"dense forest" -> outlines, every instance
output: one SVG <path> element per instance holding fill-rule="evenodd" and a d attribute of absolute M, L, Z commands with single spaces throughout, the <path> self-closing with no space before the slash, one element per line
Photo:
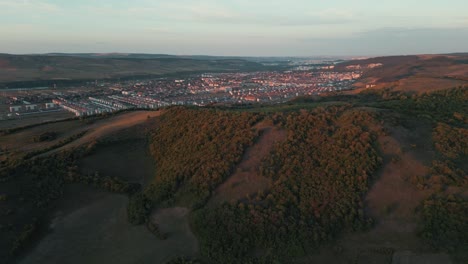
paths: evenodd
<path fill-rule="evenodd" d="M 201 255 L 209 262 L 217 263 L 256 262 L 269 263 L 306 255 L 328 241 L 332 241 L 344 232 L 361 231 L 371 228 L 374 222 L 366 213 L 364 199 L 382 162 L 376 138 L 384 133 L 383 123 L 403 126 L 412 120 L 426 120 L 433 128 L 431 141 L 437 154 L 426 177 L 407 179 L 418 186 L 435 194 L 423 202 L 415 214 L 419 215 L 420 237 L 438 250 L 450 252 L 466 248 L 465 237 L 458 235 L 466 233 L 466 200 L 458 192 L 448 197 L 446 190 L 453 185 L 466 190 L 467 179 L 465 166 L 467 147 L 466 113 L 467 89 L 459 88 L 446 91 L 423 94 L 407 94 L 399 92 L 381 92 L 359 95 L 347 104 L 339 97 L 324 99 L 301 99 L 297 104 L 313 106 L 301 109 L 310 109 L 281 111 L 265 114 L 262 106 L 257 113 L 250 108 L 247 115 L 243 108 L 219 111 L 215 109 L 199 111 L 182 109 L 170 110 L 162 120 L 161 126 L 153 133 L 151 146 L 158 168 L 153 184 L 145 193 L 151 206 L 167 206 L 173 204 L 187 205 L 187 197 L 191 201 L 193 226 L 201 244 Z M 229 174 L 229 168 L 238 163 L 243 151 L 254 142 L 257 135 L 251 134 L 253 125 L 260 120 L 267 120 L 288 131 L 287 141 L 276 145 L 260 167 L 261 176 L 271 179 L 272 183 L 266 191 L 214 207 L 205 204 L 211 193 Z M 232 129 L 245 130 L 238 135 L 248 135 L 243 147 L 223 161 L 231 162 L 225 165 L 224 170 L 215 170 L 213 166 L 223 166 L 212 156 L 223 155 L 226 142 L 212 136 L 206 128 L 207 123 L 219 135 L 237 135 Z M 231 127 L 225 125 L 224 119 L 215 120 L 226 115 L 237 124 Z M 198 118 L 206 122 L 187 122 Z M 236 116 L 244 115 L 244 119 L 231 119 Z"/>
<path fill-rule="evenodd" d="M 372 225 L 372 221 L 364 214 L 363 199 L 372 180 L 372 174 L 378 168 L 380 161 L 373 140 L 376 132 L 369 128 L 375 125 L 374 113 L 362 110 L 349 109 L 349 107 L 329 107 L 289 114 L 275 120 L 288 130 L 288 141 L 276 146 L 270 156 L 264 160 L 261 171 L 264 176 L 272 179 L 273 183 L 268 191 L 235 203 L 227 204 L 215 209 L 208 208 L 196 214 L 195 223 L 196 229 L 202 242 L 202 253 L 217 263 L 235 263 L 241 259 L 248 262 L 252 255 L 263 261 L 301 256 L 325 242 L 333 239 L 344 230 L 364 230 Z"/>
<path fill-rule="evenodd" d="M 230 174 L 235 164 L 239 162 L 245 149 L 252 144 L 257 135 L 251 127 L 260 119 L 257 115 L 245 113 L 231 113 L 218 111 L 200 110 L 189 110 L 181 108 L 176 108 L 166 113 L 161 119 L 159 125 L 151 135 L 151 142 L 150 149 L 158 167 L 154 180 L 144 194 L 155 203 L 179 198 L 184 199 L 193 207 L 198 207 L 204 204 L 210 196 L 213 189 L 226 179 Z"/>
<path fill-rule="evenodd" d="M 455 114 L 459 122 L 457 125 L 450 125 L 443 123 L 437 123 L 433 130 L 432 137 L 435 149 L 437 153 L 437 157 L 433 162 L 431 169 L 431 173 L 426 180 L 426 185 L 432 188 L 435 193 L 421 205 L 422 209 L 421 236 L 432 246 L 437 249 L 461 255 L 462 261 L 468 261 L 468 257 L 461 252 L 468 252 L 468 211 L 468 200 L 466 194 L 468 187 L 468 167 L 466 163 L 468 159 L 468 134 L 466 112 Z M 467 100 L 462 104 L 466 104 Z"/>

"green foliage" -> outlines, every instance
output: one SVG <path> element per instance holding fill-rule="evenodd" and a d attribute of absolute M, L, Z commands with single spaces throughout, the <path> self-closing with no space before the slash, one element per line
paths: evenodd
<path fill-rule="evenodd" d="M 51 141 L 57 138 L 57 133 L 55 132 L 45 132 L 39 135 L 34 137 L 33 140 L 34 142 L 38 142 Z"/>
<path fill-rule="evenodd" d="M 434 196 L 424 202 L 422 210 L 422 226 L 420 235 L 430 243 L 435 248 L 452 252 L 458 250 L 467 252 L 468 248 L 468 218 L 468 201 L 452 196 L 447 197 L 439 196 Z"/>
<path fill-rule="evenodd" d="M 86 175 L 74 172 L 76 167 L 68 167 L 68 172 L 65 178 L 68 182 L 76 182 L 97 187 L 115 193 L 132 194 L 136 192 L 141 188 L 140 184 L 136 183 L 132 183 L 123 181 L 116 177 L 102 176 L 98 173 Z"/>
<path fill-rule="evenodd" d="M 42 154 L 61 147 L 73 141 L 82 137 L 88 131 L 85 131 L 78 133 L 63 140 L 62 140 L 55 144 L 49 147 L 41 149 L 36 151 L 30 152 L 23 156 L 23 159 L 26 160 L 38 155 Z"/>
<path fill-rule="evenodd" d="M 189 197 L 191 206 L 196 207 L 202 206 L 210 196 L 215 187 L 222 183 L 230 173 L 235 164 L 239 162 L 245 149 L 252 144 L 257 135 L 251 127 L 260 119 L 255 114 L 241 113 L 232 113 L 209 110 L 193 110 L 181 108 L 173 108 L 166 113 L 161 118 L 159 127 L 152 133 L 150 149 L 158 167 L 154 180 L 146 191 L 146 196 L 156 203 L 173 198 L 179 192 Z"/>
<path fill-rule="evenodd" d="M 468 129 L 460 128 L 453 127 L 443 123 L 438 123 L 433 133 L 433 139 L 435 146 L 436 150 L 438 151 L 447 158 L 454 159 L 464 157 L 464 158 L 468 157 Z"/>
<path fill-rule="evenodd" d="M 77 173 L 77 163 L 80 158 L 87 154 L 86 147 L 84 147 L 26 160 L 21 160 L 10 165 L 2 170 L 8 177 L 8 183 L 12 183 L 16 185 L 13 191 L 14 195 L 8 196 L 8 200 L 5 206 L 11 207 L 5 211 L 11 213 L 13 208 L 19 205 L 20 210 L 14 210 L 14 215 L 5 219 L 7 222 L 2 221 L 2 225 L 6 226 L 11 232 L 10 236 L 3 237 L 1 242 L 10 247 L 12 254 L 16 255 L 20 253 L 29 242 L 38 228 L 36 225 L 26 225 L 21 232 L 21 227 L 16 226 L 29 221 L 33 217 L 42 220 L 47 216 L 55 201 L 61 198 L 63 194 L 65 184 L 69 182 L 80 182 L 96 186 L 111 191 L 132 194 L 140 188 L 139 184 L 125 183 L 115 178 L 98 176 L 98 174 L 85 176 Z"/>
<path fill-rule="evenodd" d="M 463 87 L 464 88 L 457 88 L 441 91 L 426 93 L 420 95 L 414 94 L 412 95 L 401 92 L 389 91 L 382 90 L 382 91 L 375 92 L 380 95 L 384 102 L 378 102 L 378 106 L 393 109 L 396 111 L 417 116 L 425 116 L 440 122 L 444 122 L 458 124 L 468 123 L 468 104 L 465 103 L 468 101 L 468 89 Z"/>
<path fill-rule="evenodd" d="M 432 139 L 435 149 L 439 155 L 437 155 L 437 159 L 432 162 L 431 173 L 430 177 L 427 179 L 420 179 L 418 184 L 432 186 L 437 192 L 443 189 L 447 186 L 455 186 L 467 188 L 468 184 L 468 176 L 466 170 L 467 167 L 463 165 L 466 161 L 468 157 L 468 129 L 456 127 L 443 123 L 437 123 L 437 124 L 432 133 Z"/>
<path fill-rule="evenodd" d="M 151 221 L 147 221 L 147 227 L 149 231 L 155 235 L 158 239 L 163 240 L 167 239 L 167 234 L 161 232 L 161 231 L 158 224 Z"/>
<path fill-rule="evenodd" d="M 150 203 L 143 193 L 140 193 L 140 192 L 135 194 L 130 197 L 129 202 L 127 209 L 127 213 L 128 219 L 131 224 L 137 225 L 144 224 L 147 220 L 148 215 L 150 211 L 151 206 Z"/>
<path fill-rule="evenodd" d="M 20 250 L 24 248 L 31 239 L 37 229 L 36 224 L 34 221 L 33 223 L 25 225 L 13 243 L 12 248 L 11 246 L 10 253 L 13 255 L 17 255 Z"/>
<path fill-rule="evenodd" d="M 200 260 L 186 258 L 180 257 L 178 257 L 168 262 L 167 264 L 201 264 L 204 262 L 198 261 Z"/>
<path fill-rule="evenodd" d="M 247 263 L 255 255 L 272 260 L 283 260 L 304 255 L 308 250 L 334 238 L 344 230 L 362 230 L 368 228 L 372 221 L 364 215 L 363 198 L 368 190 L 373 172 L 379 167 L 380 159 L 373 144 L 374 136 L 368 127 L 376 124 L 373 115 L 367 111 L 350 110 L 346 107 L 330 107 L 288 114 L 285 119 L 285 126 L 288 130 L 288 138 L 286 142 L 279 144 L 265 161 L 262 167 L 262 174 L 272 179 L 273 183 L 269 191 L 246 200 L 232 204 L 225 204 L 215 209 L 210 208 L 198 212 L 194 218 L 194 225 L 201 241 L 202 254 L 215 263 Z"/>

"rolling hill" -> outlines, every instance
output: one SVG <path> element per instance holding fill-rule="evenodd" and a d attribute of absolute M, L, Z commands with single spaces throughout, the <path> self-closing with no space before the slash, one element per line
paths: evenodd
<path fill-rule="evenodd" d="M 468 260 L 467 185 L 468 126 L 468 88 L 459 88 L 418 95 L 394 91 L 384 96 L 376 90 L 361 94 L 302 98 L 285 104 L 195 108 L 191 107 L 171 107 L 159 112 L 138 111 L 55 122 L 2 131 L 0 162 L 0 257 L 7 263 L 105 263 L 233 263 L 464 263 Z"/>
<path fill-rule="evenodd" d="M 468 259 L 468 217 L 468 111 L 467 56 L 463 54 L 384 57 L 351 61 L 337 65 L 336 70 L 363 69 L 364 75 L 357 88 L 375 84 L 372 89 L 364 88 L 348 93 L 299 98 L 283 104 L 215 105 L 201 108 L 174 106 L 158 111 L 132 111 L 8 128 L 0 131 L 0 258 L 6 263 L 129 263 L 137 261 L 144 263 L 392 263 L 466 263 Z M 203 60 L 167 57 L 140 57 L 148 55 L 84 54 L 63 56 L 54 54 L 41 56 L 22 56 L 2 55 L 2 71 L 25 71 L 45 82 L 61 70 L 78 80 L 91 73 L 106 79 L 152 71 L 162 74 L 189 72 L 198 67 L 209 69 L 218 65 L 240 69 L 255 69 L 258 64 L 241 60 Z M 80 67 L 90 67 L 93 71 L 80 72 Z M 51 72 L 41 77 L 42 70 Z"/>
<path fill-rule="evenodd" d="M 378 89 L 385 88 L 389 88 L 393 90 L 402 91 L 425 92 L 451 88 L 468 84 L 468 55 L 463 53 L 458 54 L 436 55 L 421 55 L 401 56 L 379 57 L 362 60 L 347 61 L 336 66 L 337 70 L 346 70 L 347 68 L 359 65 L 363 66 L 365 70 L 363 76 L 355 86 L 361 90 L 370 85 L 374 86 Z M 381 64 L 383 66 L 365 69 L 365 66 L 375 64 Z"/>
<path fill-rule="evenodd" d="M 54 83 L 69 83 L 109 79 L 156 76 L 162 76 L 172 74 L 203 73 L 204 72 L 243 71 L 261 70 L 265 67 L 255 62 L 232 58 L 223 59 L 212 57 L 208 57 L 204 59 L 196 59 L 165 55 L 134 54 L 130 55 L 120 54 L 72 54 L 18 55 L 0 54 L 0 87 L 22 87 L 50 85 Z"/>

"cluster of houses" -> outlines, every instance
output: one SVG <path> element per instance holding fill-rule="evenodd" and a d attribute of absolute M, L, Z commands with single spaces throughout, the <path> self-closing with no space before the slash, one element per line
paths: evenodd
<path fill-rule="evenodd" d="M 155 109 L 164 106 L 168 105 L 167 103 L 150 98 L 142 97 L 135 97 L 127 96 L 127 97 L 115 95 L 109 95 L 111 96 L 99 97 L 89 97 L 85 100 L 74 101 L 63 98 L 54 99 L 53 103 L 58 105 L 64 109 L 75 114 L 77 116 L 85 116 L 117 111 L 121 110 L 137 108 L 142 109 Z"/>
<path fill-rule="evenodd" d="M 9 111 L 10 113 L 21 114 L 32 113 L 50 110 L 56 110 L 58 106 L 54 103 L 34 104 L 25 101 L 21 104 L 13 105 L 9 107 Z"/>

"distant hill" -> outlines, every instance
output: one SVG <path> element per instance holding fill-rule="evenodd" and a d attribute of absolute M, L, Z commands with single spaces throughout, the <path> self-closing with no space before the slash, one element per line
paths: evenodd
<path fill-rule="evenodd" d="M 272 56 L 268 57 L 262 56 L 225 56 L 203 55 L 180 55 L 158 54 L 136 53 L 48 53 L 44 56 L 68 56 L 90 58 L 124 58 L 147 59 L 170 58 L 188 59 L 203 60 L 245 60 L 249 61 L 262 63 L 281 62 L 300 61 L 309 60 L 332 61 L 346 59 L 346 57 L 318 56 L 297 57 L 293 56 L 288 57 L 280 56 Z"/>
<path fill-rule="evenodd" d="M 48 85 L 55 83 L 68 83 L 109 79 L 167 75 L 172 74 L 181 74 L 203 72 L 243 71 L 264 70 L 264 66 L 255 62 L 234 58 L 221 59 L 216 57 L 203 59 L 186 58 L 168 55 L 128 54 L 55 54 L 33 55 L 18 55 L 0 54 L 0 87 L 22 87 Z"/>
<path fill-rule="evenodd" d="M 360 82 L 356 84 L 356 88 L 364 88 L 370 85 L 379 88 L 391 88 L 395 90 L 423 92 L 437 90 L 445 89 L 468 84 L 468 54 L 458 53 L 460 54 L 434 55 L 391 56 L 389 57 L 379 57 L 362 60 L 353 60 L 342 63 L 337 66 L 337 70 L 342 70 L 359 65 L 363 67 L 365 72 Z M 365 68 L 370 65 L 374 65 L 374 68 Z M 383 64 L 380 66 L 375 66 L 379 64 Z"/>

